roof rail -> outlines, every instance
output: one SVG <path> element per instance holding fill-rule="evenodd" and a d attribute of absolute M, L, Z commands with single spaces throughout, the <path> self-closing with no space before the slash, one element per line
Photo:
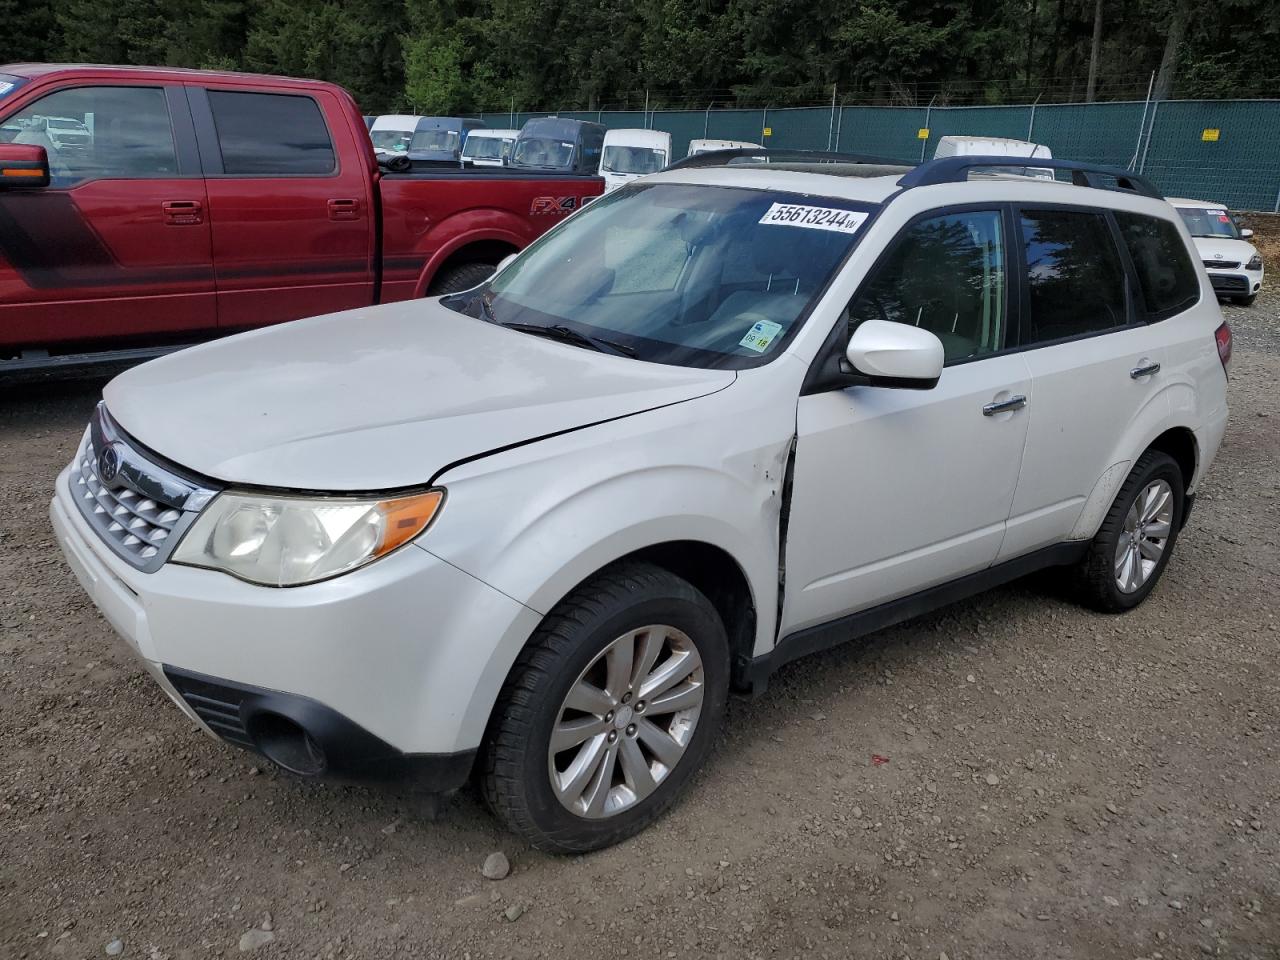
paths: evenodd
<path fill-rule="evenodd" d="M 733 165 L 756 162 L 763 163 L 787 163 L 866 164 L 902 168 L 911 166 L 900 161 L 867 155 L 835 152 L 762 148 L 738 148 L 704 152 L 677 160 L 667 166 L 666 171 L 695 168 Z"/>
<path fill-rule="evenodd" d="M 966 181 L 971 169 L 996 168 L 1004 170 L 1015 168 L 1034 170 L 1044 169 L 1070 171 L 1073 185 L 1126 192 L 1159 199 L 1164 197 L 1151 182 L 1144 177 L 1122 168 L 1071 160 L 1006 156 L 954 156 L 927 161 L 917 166 L 899 180 L 899 185 L 904 188 Z"/>

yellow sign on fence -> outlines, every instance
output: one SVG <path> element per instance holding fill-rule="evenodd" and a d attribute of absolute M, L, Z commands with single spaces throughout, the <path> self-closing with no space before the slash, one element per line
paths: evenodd
<path fill-rule="evenodd" d="M 772 128 L 767 126 L 763 128 L 762 135 L 764 137 L 768 137 L 772 135 Z"/>
<path fill-rule="evenodd" d="M 925 140 L 929 139 L 930 133 L 930 128 L 919 128 L 917 135 L 917 139 Z"/>
<path fill-rule="evenodd" d="M 1202 132 L 1201 139 L 1205 142 L 1217 142 L 1220 138 L 1220 128 L 1205 128 Z"/>

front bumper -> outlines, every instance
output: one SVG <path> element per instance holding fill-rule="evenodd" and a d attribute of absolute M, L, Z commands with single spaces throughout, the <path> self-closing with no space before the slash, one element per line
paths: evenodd
<path fill-rule="evenodd" d="M 67 469 L 59 476 L 50 514 L 55 533 L 69 565 L 93 602 L 154 678 L 189 718 L 213 735 L 262 751 L 265 736 L 253 719 L 262 712 L 276 713 L 300 725 L 332 757 L 321 772 L 349 776 L 397 766 L 437 766 L 464 778 L 511 660 L 540 621 L 538 614 L 413 544 L 350 574 L 316 584 L 284 589 L 253 585 L 219 572 L 168 564 L 149 574 L 134 568 L 110 551 L 74 507 Z M 211 724 L 210 716 L 192 696 L 191 681 L 217 685 L 223 691 L 208 698 L 230 704 L 241 733 Z"/>
<path fill-rule="evenodd" d="M 1232 270 L 1218 270 L 1206 268 L 1214 293 L 1221 297 L 1243 297 L 1256 295 L 1260 291 L 1263 279 L 1263 271 L 1252 271 L 1240 269 Z"/>

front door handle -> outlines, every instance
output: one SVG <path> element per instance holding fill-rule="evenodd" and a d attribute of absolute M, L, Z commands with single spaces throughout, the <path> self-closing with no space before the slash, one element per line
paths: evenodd
<path fill-rule="evenodd" d="M 197 225 L 203 223 L 203 208 L 201 202 L 193 200 L 175 200 L 163 202 L 162 207 L 165 223 L 172 225 Z"/>
<path fill-rule="evenodd" d="M 1161 363 L 1144 358 L 1139 361 L 1139 365 L 1130 371 L 1130 377 L 1136 380 L 1144 377 L 1153 375 L 1161 370 Z"/>
<path fill-rule="evenodd" d="M 359 219 L 359 201 L 355 199 L 331 199 L 327 201 L 329 219 L 335 221 L 350 221 Z"/>
<path fill-rule="evenodd" d="M 983 406 L 982 411 L 984 416 L 994 416 L 1001 413 L 1013 411 L 1024 408 L 1027 404 L 1027 399 L 1025 395 L 1014 395 L 1006 399 L 991 402 Z"/>

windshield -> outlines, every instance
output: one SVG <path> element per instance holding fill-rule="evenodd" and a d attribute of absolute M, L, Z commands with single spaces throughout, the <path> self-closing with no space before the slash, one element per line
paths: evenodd
<path fill-rule="evenodd" d="M 463 155 L 470 158 L 485 159 L 499 159 L 506 155 L 509 149 L 510 141 L 494 137 L 478 137 L 473 133 L 467 140 L 463 149 Z"/>
<path fill-rule="evenodd" d="M 666 151 L 659 149 L 631 146 L 609 145 L 604 148 L 601 168 L 604 172 L 642 175 L 657 172 L 666 165 Z"/>
<path fill-rule="evenodd" d="M 855 202 L 739 188 L 661 183 L 642 184 L 597 200 L 537 242 L 488 284 L 441 301 L 452 308 L 499 323 L 563 328 L 614 345 L 642 360 L 688 366 L 738 369 L 765 363 L 776 354 L 848 252 L 873 207 Z"/>
<path fill-rule="evenodd" d="M 574 144 L 570 141 L 542 138 L 526 138 L 517 140 L 513 154 L 513 161 L 518 165 L 552 167 L 569 167 L 573 156 Z"/>
<path fill-rule="evenodd" d="M 1217 207 L 1191 208 L 1179 207 L 1178 210 L 1190 234 L 1195 237 L 1240 239 L 1239 231 L 1226 209 Z"/>
<path fill-rule="evenodd" d="M 402 130 L 380 129 L 371 132 L 371 139 L 374 147 L 388 152 L 399 153 L 407 152 L 412 135 L 410 131 Z"/>
<path fill-rule="evenodd" d="M 459 134 L 456 130 L 434 129 L 417 131 L 412 138 L 410 150 L 414 152 L 454 152 L 458 151 Z"/>

